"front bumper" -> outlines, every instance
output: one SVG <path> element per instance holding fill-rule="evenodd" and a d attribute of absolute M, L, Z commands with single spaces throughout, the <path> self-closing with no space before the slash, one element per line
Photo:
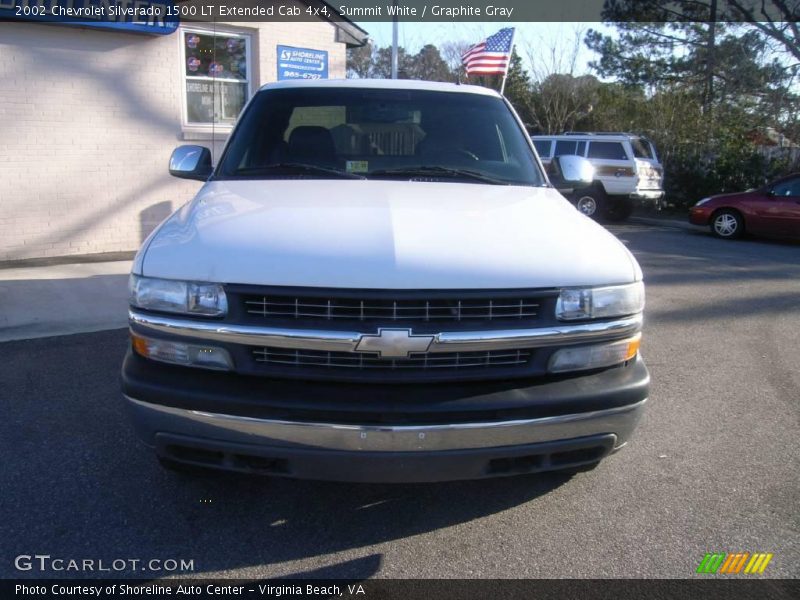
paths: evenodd
<path fill-rule="evenodd" d="M 160 455 L 175 461 L 223 469 L 304 478 L 350 481 L 436 481 L 470 479 L 592 465 L 626 443 L 640 417 L 648 394 L 649 375 L 640 357 L 629 365 L 571 377 L 495 382 L 393 385 L 329 383 L 273 380 L 199 371 L 153 363 L 128 352 L 123 369 L 123 392 L 140 437 Z"/>
<path fill-rule="evenodd" d="M 691 207 L 689 213 L 689 222 L 694 225 L 705 226 L 709 224 L 712 209 L 702 206 L 700 207 Z"/>

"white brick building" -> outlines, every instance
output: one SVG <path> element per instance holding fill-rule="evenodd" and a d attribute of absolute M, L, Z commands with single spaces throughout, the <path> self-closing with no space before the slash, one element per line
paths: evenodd
<path fill-rule="evenodd" d="M 318 21 L 299 23 L 262 22 L 182 25 L 170 35 L 148 35 L 111 30 L 29 22 L 0 22 L 0 261 L 133 250 L 164 217 L 190 199 L 200 184 L 170 177 L 167 173 L 168 159 L 174 147 L 187 142 L 215 147 L 215 157 L 226 138 L 241 102 L 263 84 L 278 79 L 278 45 L 297 47 L 327 53 L 327 73 L 330 78 L 346 77 L 346 46 L 363 43 L 367 34 L 353 25 Z M 220 83 L 205 77 L 210 69 L 218 69 Z M 211 110 L 218 115 L 212 138 Z"/>

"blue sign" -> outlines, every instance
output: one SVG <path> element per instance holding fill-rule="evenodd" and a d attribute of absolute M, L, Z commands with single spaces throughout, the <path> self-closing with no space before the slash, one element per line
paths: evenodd
<path fill-rule="evenodd" d="M 117 30 L 127 32 L 166 35 L 176 32 L 179 22 L 179 11 L 171 0 L 52 0 L 41 3 L 37 0 L 0 0 L 0 20 L 13 20 L 58 23 L 77 26 Z"/>
<path fill-rule="evenodd" d="M 277 80 L 306 79 L 328 79 L 328 52 L 326 51 L 278 45 L 277 50 Z"/>

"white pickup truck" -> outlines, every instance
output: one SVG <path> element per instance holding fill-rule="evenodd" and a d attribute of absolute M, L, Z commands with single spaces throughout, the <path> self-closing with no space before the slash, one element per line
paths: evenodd
<path fill-rule="evenodd" d="M 269 84 L 260 89 L 246 106 L 216 166 L 207 148 L 186 145 L 175 150 L 169 167 L 172 175 L 206 181 L 198 194 L 151 233 L 136 257 L 130 279 L 130 347 L 122 369 L 123 394 L 140 436 L 167 467 L 200 466 L 279 476 L 358 481 L 436 481 L 591 468 L 628 441 L 648 397 L 649 375 L 639 353 L 644 297 L 641 269 L 626 247 L 606 230 L 574 209 L 549 181 L 520 120 L 506 99 L 483 87 L 410 81 L 331 80 Z M 564 182 L 578 181 L 583 159 L 565 156 L 559 163 Z"/>

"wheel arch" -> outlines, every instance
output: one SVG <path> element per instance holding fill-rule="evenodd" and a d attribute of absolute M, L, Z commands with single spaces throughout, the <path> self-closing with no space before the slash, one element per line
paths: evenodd
<path fill-rule="evenodd" d="M 593 189 L 605 195 L 606 197 L 610 195 L 606 189 L 603 181 L 599 179 L 595 179 L 592 183 L 587 189 Z"/>

